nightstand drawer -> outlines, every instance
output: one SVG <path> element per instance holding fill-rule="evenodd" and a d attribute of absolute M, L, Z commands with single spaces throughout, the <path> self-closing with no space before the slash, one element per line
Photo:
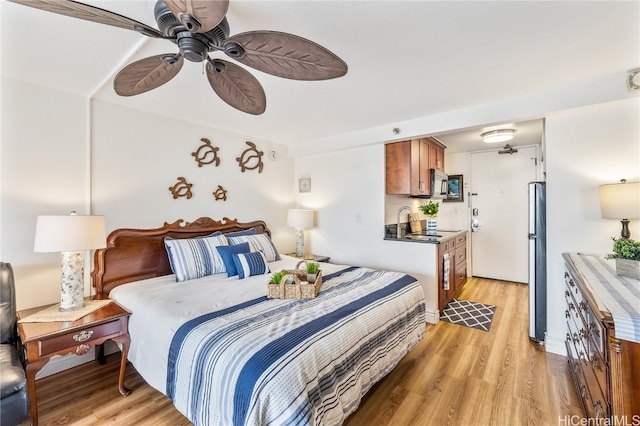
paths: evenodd
<path fill-rule="evenodd" d="M 72 333 L 39 341 L 39 356 L 50 354 L 69 348 L 72 348 L 82 344 L 88 344 L 103 337 L 113 335 L 119 335 L 121 332 L 120 320 L 119 319 L 95 326 L 91 326 L 83 329 L 79 329 Z"/>

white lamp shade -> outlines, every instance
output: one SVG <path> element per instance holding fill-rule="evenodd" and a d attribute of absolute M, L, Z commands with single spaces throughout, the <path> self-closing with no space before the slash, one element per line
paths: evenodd
<path fill-rule="evenodd" d="M 85 216 L 77 215 L 55 216 L 37 216 L 34 250 L 36 252 L 56 252 L 79 251 L 106 247 L 105 225 L 104 216 Z"/>
<path fill-rule="evenodd" d="M 287 222 L 287 226 L 300 229 L 309 228 L 313 227 L 313 211 L 305 209 L 289 209 L 288 212 Z"/>
<path fill-rule="evenodd" d="M 611 219 L 635 219 L 640 218 L 640 183 L 623 183 L 600 185 L 600 194 L 601 214 L 602 218 Z"/>

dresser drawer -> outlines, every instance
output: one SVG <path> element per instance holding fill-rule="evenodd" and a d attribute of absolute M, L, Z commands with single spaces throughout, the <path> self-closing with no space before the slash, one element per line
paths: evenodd
<path fill-rule="evenodd" d="M 88 345 L 94 341 L 107 336 L 115 336 L 120 334 L 121 330 L 120 319 L 94 326 L 91 326 L 84 329 L 78 329 L 76 332 L 41 340 L 39 342 L 39 355 L 42 356 L 54 353 L 66 349 L 76 347 L 82 344 Z"/>
<path fill-rule="evenodd" d="M 456 266 L 462 264 L 466 262 L 466 246 L 462 246 L 455 249 L 455 262 Z"/>

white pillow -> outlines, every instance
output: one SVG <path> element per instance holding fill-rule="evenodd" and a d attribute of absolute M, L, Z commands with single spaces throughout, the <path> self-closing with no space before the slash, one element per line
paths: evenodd
<path fill-rule="evenodd" d="M 186 239 L 174 239 L 167 236 L 164 241 L 167 250 L 172 271 L 176 274 L 176 280 L 179 282 L 214 274 L 219 273 L 226 272 L 225 265 L 216 248 L 218 246 L 224 246 L 228 245 L 228 241 L 224 235 L 213 235 L 209 236 Z"/>
<path fill-rule="evenodd" d="M 249 243 L 250 251 L 261 251 L 265 256 L 267 262 L 271 262 L 282 259 L 279 254 L 268 235 L 269 234 L 263 233 L 264 234 L 246 235 L 228 237 L 229 245 L 235 245 L 240 244 L 245 242 Z"/>

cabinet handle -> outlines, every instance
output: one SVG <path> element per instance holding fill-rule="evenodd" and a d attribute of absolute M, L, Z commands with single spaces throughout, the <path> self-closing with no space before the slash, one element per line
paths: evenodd
<path fill-rule="evenodd" d="M 90 330 L 88 331 L 83 330 L 80 333 L 73 336 L 73 339 L 78 342 L 83 342 L 90 339 L 92 337 L 93 333 L 94 332 Z"/>

